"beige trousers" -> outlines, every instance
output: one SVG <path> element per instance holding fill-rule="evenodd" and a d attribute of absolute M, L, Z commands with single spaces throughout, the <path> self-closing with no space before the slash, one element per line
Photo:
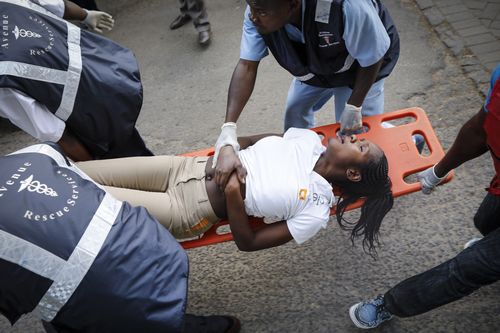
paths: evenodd
<path fill-rule="evenodd" d="M 77 166 L 96 182 L 104 186 L 105 190 L 120 200 L 129 202 L 132 206 L 144 206 L 163 225 L 177 238 L 185 238 L 197 236 L 209 229 L 218 220 L 208 199 L 205 184 L 205 167 L 208 157 L 154 156 L 148 157 L 136 157 L 89 161 L 77 163 Z"/>

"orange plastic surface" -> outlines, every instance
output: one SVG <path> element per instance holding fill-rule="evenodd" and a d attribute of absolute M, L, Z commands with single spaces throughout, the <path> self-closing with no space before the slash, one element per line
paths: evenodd
<path fill-rule="evenodd" d="M 420 182 L 407 183 L 404 178 L 434 165 L 444 156 L 444 152 L 424 111 L 420 108 L 410 108 L 363 118 L 364 124 L 368 131 L 357 136 L 361 138 L 366 138 L 380 146 L 386 154 L 389 164 L 389 173 L 392 183 L 392 189 L 394 197 L 400 196 L 420 190 Z M 198 247 L 228 241 L 233 239 L 228 227 L 226 232 L 217 231 L 222 226 L 227 225 L 229 221 L 220 221 L 209 230 L 198 238 L 181 242 L 182 246 L 186 249 Z M 339 124 L 332 124 L 311 129 L 325 137 L 322 143 L 326 144 L 327 139 L 335 136 L 340 126 Z M 412 139 L 413 134 L 419 134 L 425 137 L 429 155 L 425 156 L 419 153 Z M 208 156 L 213 154 L 213 148 L 182 154 L 186 156 Z M 250 218 L 252 226 L 256 228 L 263 225 L 262 219 Z M 390 128 L 383 128 L 382 122 L 398 123 L 398 120 L 404 124 Z M 362 200 L 352 205 L 347 209 L 354 209 L 361 206 Z M 450 181 L 453 176 L 451 172 L 444 182 Z M 330 212 L 334 215 L 335 209 Z"/>

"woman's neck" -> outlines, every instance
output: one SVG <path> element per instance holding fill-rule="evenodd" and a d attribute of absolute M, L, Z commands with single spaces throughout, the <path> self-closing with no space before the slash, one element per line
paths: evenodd
<path fill-rule="evenodd" d="M 327 156 L 324 152 L 318 159 L 313 169 L 317 173 L 324 178 L 330 183 L 342 182 L 347 180 L 346 174 L 346 170 L 338 167 L 329 161 L 328 162 Z"/>
<path fill-rule="evenodd" d="M 321 154 L 316 163 L 313 169 L 313 170 L 328 181 L 328 182 L 332 182 L 331 168 L 326 158 L 325 154 Z"/>

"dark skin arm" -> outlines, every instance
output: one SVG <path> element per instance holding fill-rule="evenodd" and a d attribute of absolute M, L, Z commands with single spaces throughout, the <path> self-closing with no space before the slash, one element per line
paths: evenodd
<path fill-rule="evenodd" d="M 82 161 L 92 160 L 93 159 L 92 155 L 88 152 L 87 148 L 66 128 L 61 139 L 57 142 L 63 150 L 66 156 L 75 162 Z"/>
<path fill-rule="evenodd" d="M 478 157 L 488 151 L 486 140 L 486 134 L 483 127 L 484 121 L 486 117 L 486 113 L 481 108 L 477 114 L 476 114 L 463 125 L 458 134 L 452 146 L 440 162 L 436 165 L 434 169 L 436 176 L 443 177 L 450 171 L 456 168 L 465 162 Z"/>
<path fill-rule="evenodd" d="M 238 178 L 241 183 L 245 183 L 245 179 L 247 172 L 243 166 L 234 149 L 230 146 L 226 146 L 221 149 L 219 155 L 219 162 L 222 160 L 220 156 L 224 156 L 228 161 L 232 161 L 233 169 L 231 172 L 235 172 Z M 238 137 L 238 142 L 242 150 L 254 144 L 261 139 L 268 136 L 282 136 L 282 134 L 272 134 L 263 134 L 251 136 L 242 137 Z M 221 172 L 217 172 L 219 165 L 218 163 L 216 168 L 214 180 L 217 185 L 222 190 L 224 190 L 229 179 L 229 174 Z"/>
<path fill-rule="evenodd" d="M 65 10 L 63 18 L 67 20 L 83 21 L 86 17 L 87 16 L 87 12 L 79 6 L 76 4 L 70 1 L 66 0 L 64 0 L 65 8 Z"/>
<path fill-rule="evenodd" d="M 229 87 L 228 98 L 225 122 L 236 122 L 253 91 L 258 70 L 259 62 L 240 59 L 234 70 Z M 217 184 L 221 189 L 225 188 L 229 177 L 235 169 L 241 182 L 244 183 L 244 179 L 246 172 L 232 147 L 227 146 L 220 150 L 215 171 L 215 180 Z"/>
<path fill-rule="evenodd" d="M 241 150 L 249 147 L 253 145 L 263 138 L 271 136 L 283 136 L 283 134 L 264 133 L 266 134 L 262 134 L 254 135 L 250 136 L 238 137 L 238 142 L 240 146 Z"/>
<path fill-rule="evenodd" d="M 244 203 L 241 191 L 241 186 L 237 176 L 234 172 L 230 177 L 229 181 L 225 189 L 225 194 L 228 219 L 234 240 L 239 250 L 244 251 L 255 251 L 278 246 L 286 243 L 293 239 L 285 221 L 282 221 L 267 225 L 260 229 L 254 231 L 250 226 L 248 216 L 245 211 Z"/>
<path fill-rule="evenodd" d="M 253 91 L 257 74 L 259 63 L 258 61 L 251 61 L 240 59 L 234 70 L 231 80 L 228 93 L 228 98 L 225 122 L 237 122 L 238 119 L 242 111 Z"/>
<path fill-rule="evenodd" d="M 383 60 L 383 59 L 374 64 L 370 66 L 366 67 L 359 67 L 356 74 L 356 77 L 352 93 L 347 103 L 355 106 L 360 107 L 363 103 L 366 96 L 376 79 L 382 64 Z"/>

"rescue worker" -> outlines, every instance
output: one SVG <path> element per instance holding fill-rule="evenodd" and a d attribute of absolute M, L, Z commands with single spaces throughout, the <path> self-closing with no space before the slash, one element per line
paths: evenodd
<path fill-rule="evenodd" d="M 490 151 L 496 173 L 487 190 L 486 196 L 475 214 L 474 223 L 476 227 L 484 237 L 480 239 L 474 239 L 466 243 L 465 249 L 453 258 L 427 271 L 402 281 L 384 294 L 373 299 L 358 303 L 351 307 L 349 313 L 354 324 L 358 327 L 367 329 L 376 327 L 395 316 L 406 317 L 418 315 L 452 302 L 470 294 L 481 287 L 500 280 L 500 135 L 500 64 L 492 75 L 490 88 L 484 107 L 463 125 L 451 148 L 439 163 L 419 174 L 423 193 L 429 194 L 451 170 Z"/>
<path fill-rule="evenodd" d="M 56 144 L 38 144 L 0 158 L 0 210 L 2 214 L 0 226 L 0 312 L 13 324 L 24 314 L 33 312 L 46 322 L 45 326 L 58 332 L 238 332 L 240 324 L 237 318 L 229 316 L 214 316 L 204 317 L 184 314 L 186 306 L 188 274 L 188 257 L 176 240 L 142 207 L 133 207 L 116 199 L 90 180 L 87 176 L 64 157 Z"/>
<path fill-rule="evenodd" d="M 231 149 L 220 150 L 225 146 L 232 146 L 235 152 L 239 149 L 236 139 L 236 123 L 253 90 L 260 61 L 271 51 L 277 62 L 294 76 L 288 94 L 285 111 L 284 127 L 286 132 L 289 127 L 308 128 L 314 127 L 314 112 L 319 109 L 334 95 L 336 120 L 341 122 L 341 131 L 348 134 L 362 128 L 362 115 L 382 114 L 384 107 L 384 78 L 390 74 L 399 56 L 399 35 L 387 10 L 379 0 L 249 0 L 244 19 L 241 43 L 240 59 L 233 73 L 229 89 L 225 122 L 215 148 L 214 168 L 217 162 L 216 174 L 223 174 L 223 188 L 234 166 L 238 167 L 241 182 L 244 170 Z"/>
<path fill-rule="evenodd" d="M 87 11 L 67 0 L 8 0 L 1 0 L 0 5 L 2 32 L 0 48 L 0 115 L 41 141 L 59 142 L 66 154 L 74 160 L 83 160 L 152 154 L 146 147 L 135 126 L 142 104 L 142 86 L 137 62 L 131 51 L 97 34 L 79 28 L 62 18 L 81 21 L 95 31 L 110 30 L 114 22 L 109 14 L 95 11 Z"/>

